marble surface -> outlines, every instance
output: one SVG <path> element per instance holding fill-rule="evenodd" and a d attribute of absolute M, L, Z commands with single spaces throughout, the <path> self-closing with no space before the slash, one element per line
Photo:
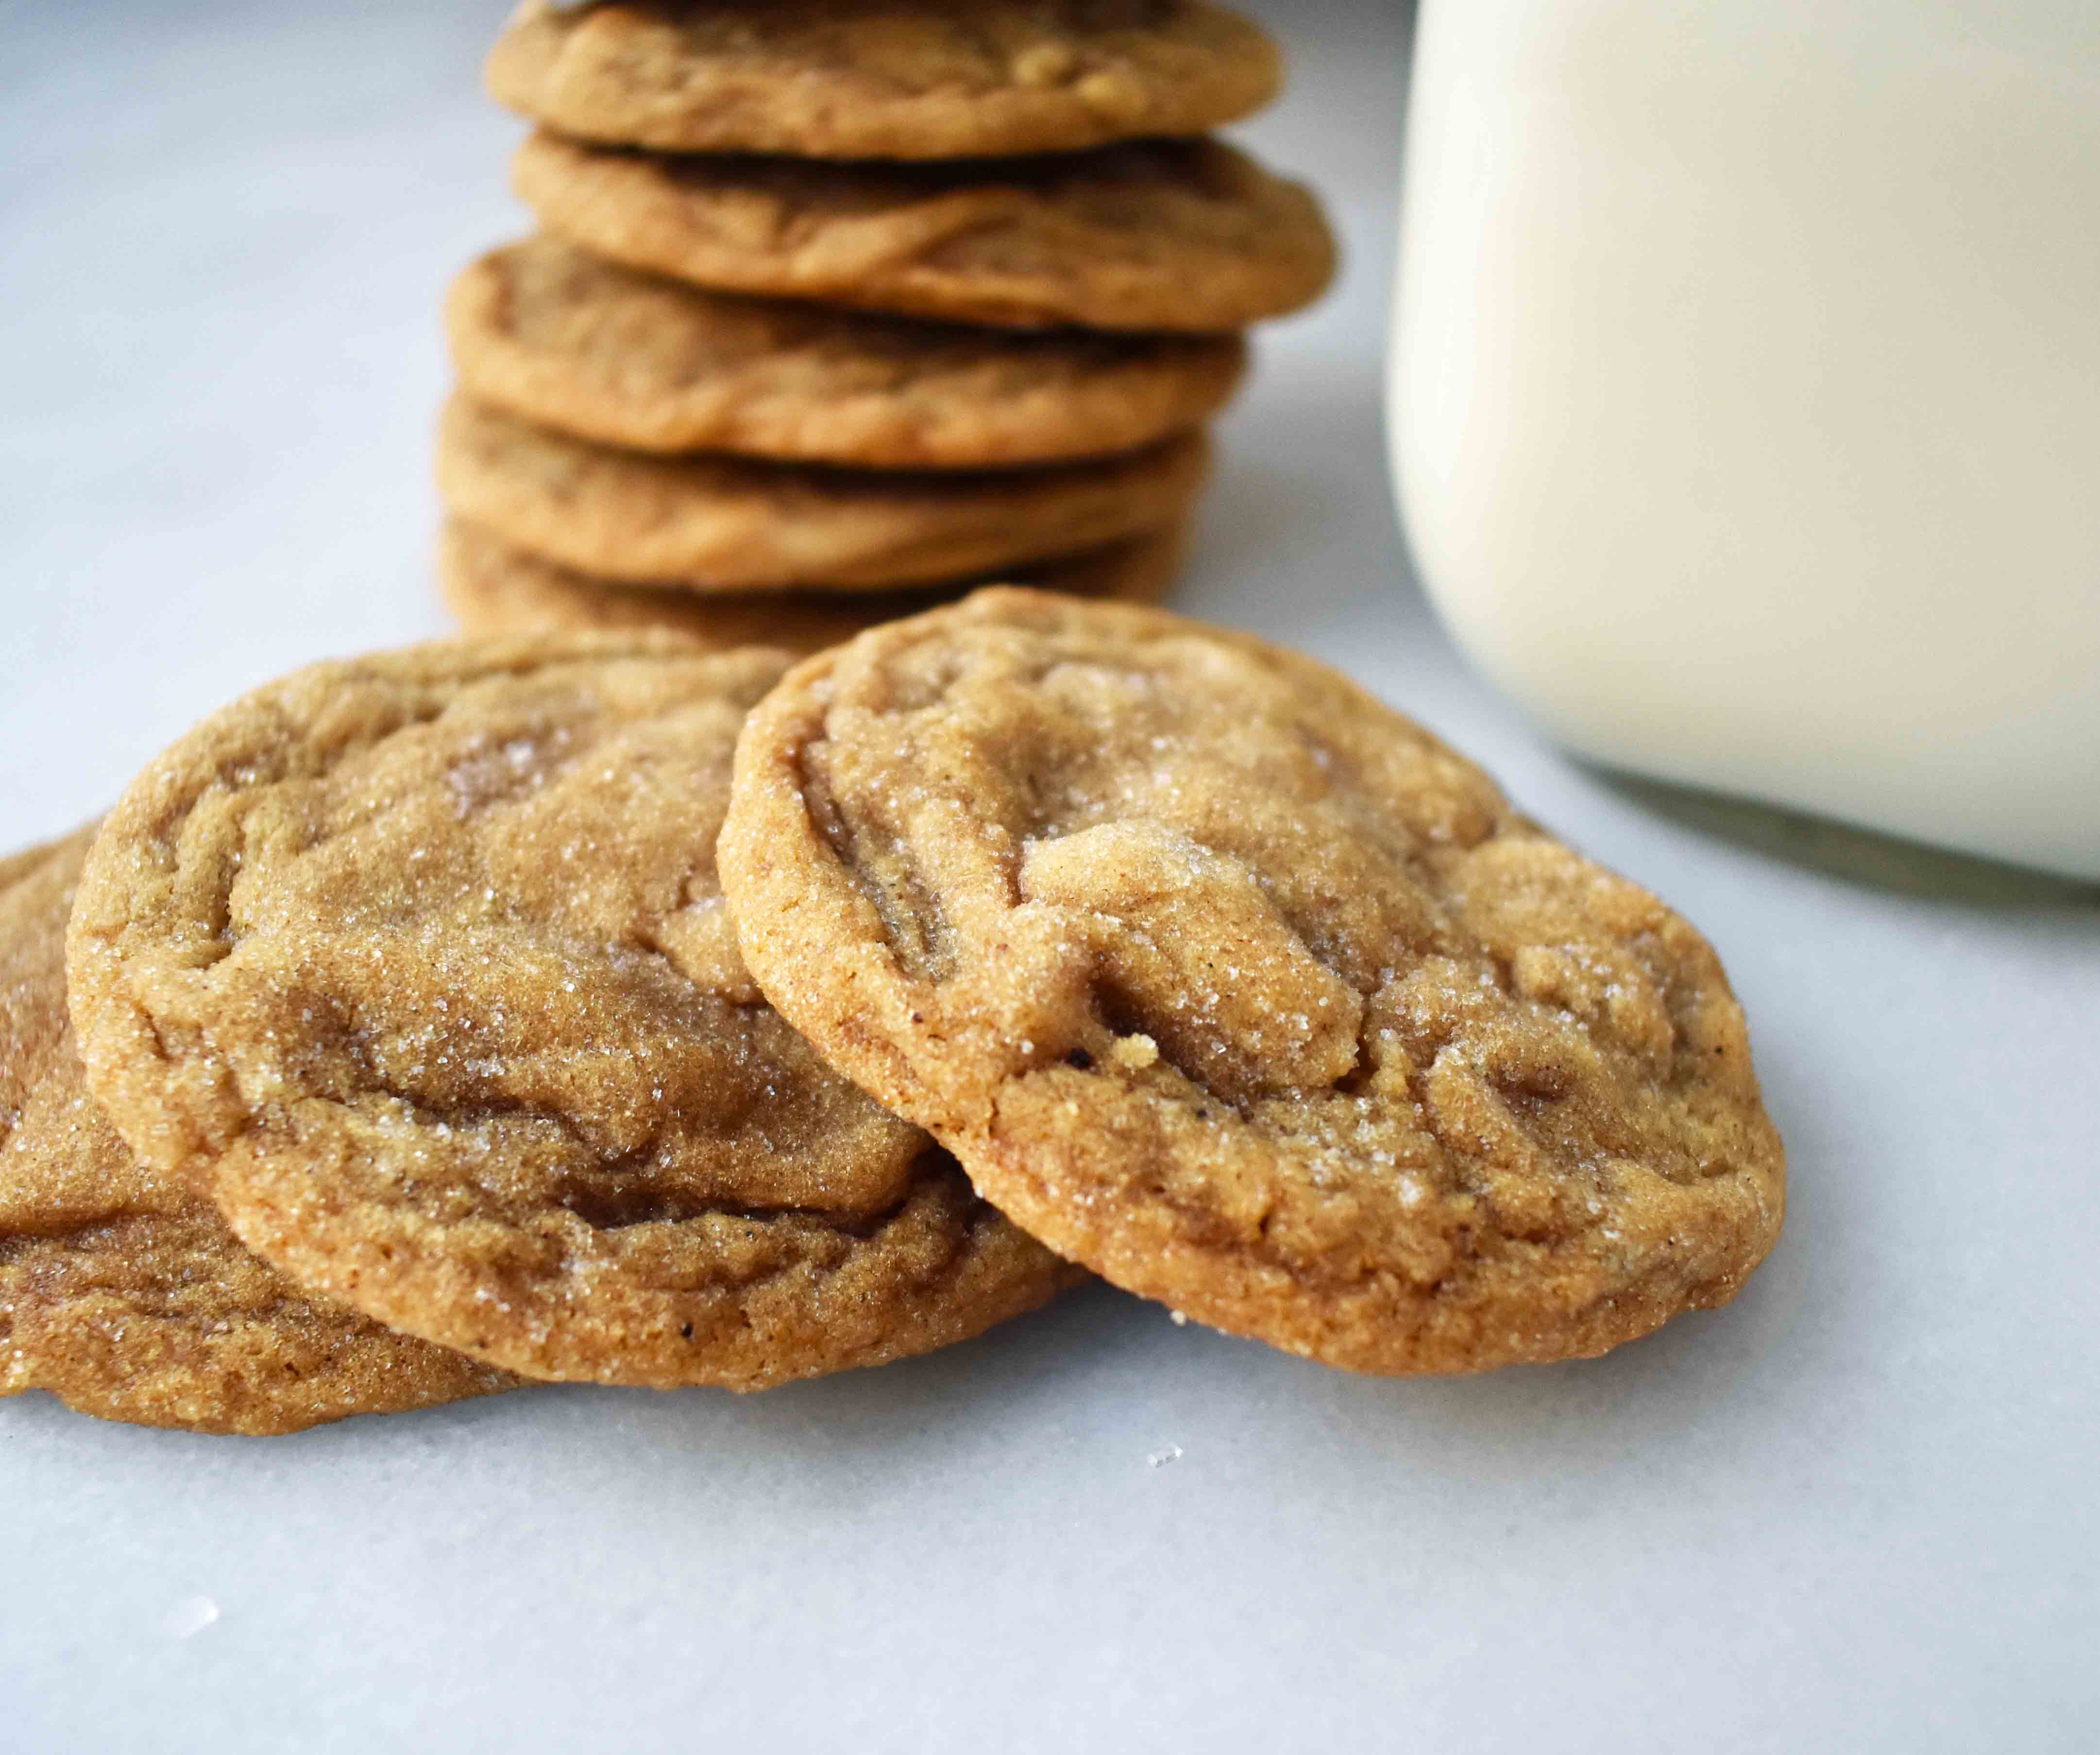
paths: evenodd
<path fill-rule="evenodd" d="M 1320 313 L 1275 331 L 1240 410 L 1182 605 L 1328 656 L 1489 763 L 1533 811 L 1671 899 L 1716 939 L 1740 989 L 1794 1178 L 1788 1234 L 1738 1302 L 1595 1363 L 1412 1385 L 1352 1379 L 1198 1329 L 1104 1289 L 938 1357 L 754 1398 L 557 1389 L 275 1441 L 223 1441 L 98 1425 L 35 1396 L 0 1404 L 0 1750 L 752 1748 L 887 1752 L 1229 1749 L 2074 1751 L 2100 1745 L 2100 1286 L 2091 1239 L 2100 1232 L 2100 909 L 2092 894 L 1762 813 L 1612 781 L 1568 764 L 1462 666 L 1410 584 L 1385 492 L 1377 395 L 1406 14 L 1369 0 L 1268 3 L 1298 60 L 1294 95 L 1246 136 L 1326 187 L 1349 238 L 1348 277 Z M 58 833 L 104 805 L 156 748 L 227 695 L 307 659 L 435 633 L 426 444 L 444 376 L 434 311 L 449 271 L 520 223 L 503 190 L 510 124 L 478 98 L 474 70 L 501 0 L 305 7 L 251 3 L 0 5 L 0 822 L 8 846 Z"/>

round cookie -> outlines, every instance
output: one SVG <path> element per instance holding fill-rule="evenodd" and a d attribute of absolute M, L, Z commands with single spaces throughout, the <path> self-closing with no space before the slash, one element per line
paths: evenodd
<path fill-rule="evenodd" d="M 611 581 L 699 591 L 885 590 L 994 575 L 1047 558 L 1085 553 L 1180 522 L 1208 476 L 1211 455 L 1205 435 L 1190 433 L 1124 457 L 1040 470 L 964 475 L 884 474 L 821 470 L 715 456 L 665 458 L 593 445 L 455 397 L 442 417 L 439 443 L 439 484 L 448 509 L 538 558 Z"/>
<path fill-rule="evenodd" d="M 150 1170 L 133 1157 L 88 1094 L 67 1012 L 63 951 L 68 915 L 93 829 L 0 863 L 0 1396 L 43 1388 L 82 1413 L 132 1423 L 218 1433 L 283 1434 L 361 1413 L 401 1411 L 492 1392 L 516 1382 L 505 1374 L 308 1297 L 240 1246 L 209 1201 Z"/>
<path fill-rule="evenodd" d="M 1219 141 L 1150 142 L 1051 158 L 933 165 L 833 165 L 788 159 L 657 158 L 570 141 L 541 130 L 523 143 L 513 164 L 515 189 L 549 232 L 612 260 L 715 289 L 999 327 L 1224 333 L 1301 308 L 1325 290 L 1336 267 L 1335 243 L 1313 196 Z"/>
<path fill-rule="evenodd" d="M 1226 404 L 1244 375 L 1247 349 L 1240 337 L 1117 336 L 1074 332 L 1024 336 L 720 294 L 606 262 L 543 234 L 483 257 L 455 282 L 446 306 L 452 355 L 464 390 L 478 401 L 576 436 L 651 452 L 716 451 L 752 456 L 890 470 L 990 469 L 1057 462 L 1132 451 L 1202 424 Z"/>
<path fill-rule="evenodd" d="M 763 650 L 709 656 L 676 639 L 635 636 L 461 642 L 312 668 L 254 693 L 211 717 L 149 766 L 110 816 L 84 873 L 68 944 L 73 1010 L 95 1092 L 134 1151 L 210 1193 L 244 1242 L 304 1282 L 400 1328 L 529 1376 L 669 1387 L 705 1382 L 744 1390 L 925 1351 L 973 1334 L 1048 1299 L 1074 1272 L 983 1205 L 949 1156 L 835 1075 L 763 1001 L 742 968 L 712 868 L 736 729 L 788 660 Z"/>
<path fill-rule="evenodd" d="M 681 634 L 714 651 L 761 643 L 806 655 L 841 642 L 867 628 L 920 612 L 946 600 L 939 593 L 859 593 L 827 596 L 786 593 L 717 596 L 616 585 L 536 560 L 470 525 L 448 519 L 439 540 L 439 578 L 445 602 L 469 634 L 661 629 Z M 1079 594 L 1149 602 L 1163 597 L 1180 571 L 1185 532 L 1176 528 L 1086 556 L 1023 570 L 1021 582 Z"/>
<path fill-rule="evenodd" d="M 1771 1246 L 1783 1218 L 1784 1153 L 1759 1100 L 1743 1017 L 1712 949 L 1656 898 L 1573 853 L 1517 814 L 1489 778 L 1427 733 L 1311 659 L 1157 611 L 995 589 L 805 662 L 752 713 L 718 858 L 748 964 L 770 998 L 842 1071 L 955 1149 L 984 1194 L 1061 1253 L 1206 1322 L 1334 1364 L 1388 1374 L 1462 1371 L 1596 1353 L 1734 1293 Z"/>
<path fill-rule="evenodd" d="M 487 62 L 487 83 L 498 102 L 573 136 L 672 151 L 780 153 L 814 157 L 933 159 L 1070 151 L 1127 139 L 1198 134 L 1250 114 L 1277 95 L 1282 72 L 1276 47 L 1251 20 L 1200 0 L 912 0 L 910 5 L 868 5 L 866 0 L 640 0 L 566 8 L 536 0 L 514 15 Z"/>

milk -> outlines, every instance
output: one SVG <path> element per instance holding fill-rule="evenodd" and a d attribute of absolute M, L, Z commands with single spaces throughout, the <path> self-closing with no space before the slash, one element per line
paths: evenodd
<path fill-rule="evenodd" d="M 2056 871 L 2100 878 L 2100 0 L 1425 0 L 1418 36 L 1390 389 L 1395 470 L 1407 530 L 1426 588 L 1474 660 L 1573 750 L 1616 767 L 1757 797 Z"/>

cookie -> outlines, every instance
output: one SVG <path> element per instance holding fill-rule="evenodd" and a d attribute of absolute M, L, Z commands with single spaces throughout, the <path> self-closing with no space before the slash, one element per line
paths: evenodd
<path fill-rule="evenodd" d="M 217 1433 L 281 1434 L 364 1413 L 400 1411 L 492 1392 L 514 1383 L 507 1376 L 309 1297 L 242 1248 L 209 1201 L 147 1168 L 130 1153 L 88 1094 L 66 1010 L 64 944 L 68 915 L 93 830 L 0 863 L 0 1395 L 47 1389 L 77 1410 L 112 1420 Z"/>
<path fill-rule="evenodd" d="M 488 60 L 487 82 L 498 102 L 574 137 L 673 151 L 780 154 L 828 158 L 939 159 L 1071 151 L 1127 139 L 1199 134 L 1251 113 L 1277 95 L 1282 71 L 1277 48 L 1251 20 L 1199 0 L 915 0 L 908 7 L 869 5 L 863 0 L 640 0 L 562 8 L 540 0 L 515 15 Z"/>
<path fill-rule="evenodd" d="M 1072 325 L 1110 330 L 1223 333 L 1311 303 L 1332 279 L 1335 244 L 1313 196 L 1219 141 L 1146 143 L 1057 157 L 936 165 L 836 165 L 771 158 L 658 158 L 573 142 L 541 130 L 523 143 L 513 165 L 516 190 L 549 231 L 601 256 L 724 291 L 815 300 L 828 304 L 1021 329 Z"/>
<path fill-rule="evenodd" d="M 1239 338 L 992 332 L 720 294 L 617 267 L 543 235 L 483 257 L 454 284 L 446 307 L 452 354 L 464 390 L 478 401 L 571 434 L 641 451 L 707 452 L 879 469 L 984 469 L 1050 463 L 1135 450 L 1204 423 L 1229 400 L 1246 371 L 1246 348 Z"/>
<path fill-rule="evenodd" d="M 610 581 L 743 593 L 797 587 L 836 591 L 880 590 L 993 575 L 1043 559 L 1088 552 L 1180 522 L 1208 476 L 1210 450 L 1202 434 L 1187 434 L 1123 457 L 1035 471 L 971 474 L 888 474 L 832 470 L 714 456 L 667 458 L 613 449 L 567 437 L 459 398 L 449 403 L 440 425 L 438 478 L 448 509 L 532 555 Z"/>
<path fill-rule="evenodd" d="M 467 633 L 474 634 L 664 628 L 717 651 L 757 643 L 806 654 L 841 642 L 870 626 L 922 611 L 945 600 L 939 593 L 853 593 L 830 596 L 779 593 L 723 597 L 617 586 L 538 561 L 461 520 L 450 520 L 440 538 L 439 575 L 445 601 Z M 1151 602 L 1166 594 L 1180 570 L 1185 534 L 1176 528 L 1088 555 L 1025 570 L 1023 581 L 1075 593 Z"/>
<path fill-rule="evenodd" d="M 986 1196 L 1057 1250 L 1202 1321 L 1339 1365 L 1384 1374 L 1456 1372 L 1597 1353 L 1735 1293 L 1772 1244 L 1783 1216 L 1784 1153 L 1761 1104 L 1742 1014 L 1710 946 L 1653 897 L 1569 850 L 1517 814 L 1485 773 L 1312 659 L 1154 611 L 993 589 L 804 662 L 751 716 L 718 857 L 748 965 L 768 996 L 841 1071 L 952 1147 Z"/>
<path fill-rule="evenodd" d="M 712 856 L 738 726 L 788 660 L 761 650 L 710 657 L 675 639 L 633 636 L 455 642 L 313 668 L 256 692 L 208 720 L 150 766 L 112 812 L 84 874 L 68 946 L 74 1015 L 95 1091 L 135 1152 L 210 1193 L 245 1243 L 298 1279 L 399 1328 L 532 1377 L 748 1389 L 924 1351 L 975 1334 L 1048 1299 L 1074 1272 L 980 1202 L 951 1157 L 829 1071 L 750 985 L 723 909 Z"/>

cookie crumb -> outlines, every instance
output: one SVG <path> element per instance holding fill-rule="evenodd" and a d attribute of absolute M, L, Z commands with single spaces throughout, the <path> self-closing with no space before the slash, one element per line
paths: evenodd
<path fill-rule="evenodd" d="M 1158 1045 L 1151 1037 L 1141 1034 L 1117 1038 L 1111 1049 L 1111 1057 L 1118 1065 L 1132 1071 L 1144 1070 L 1157 1064 L 1160 1057 Z"/>

